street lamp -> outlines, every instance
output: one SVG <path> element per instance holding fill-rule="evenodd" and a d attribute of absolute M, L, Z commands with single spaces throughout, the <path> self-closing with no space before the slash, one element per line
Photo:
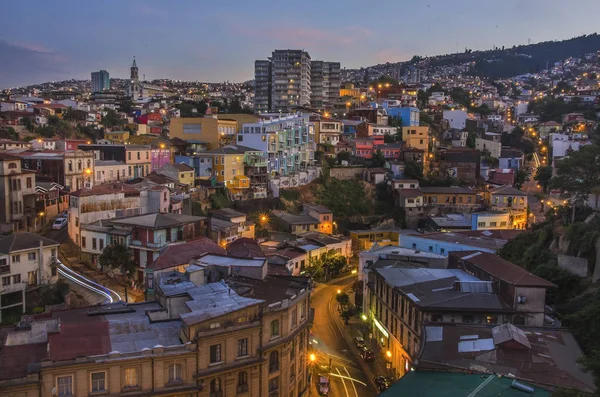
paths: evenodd
<path fill-rule="evenodd" d="M 342 291 L 340 290 L 342 289 L 338 289 L 337 292 L 337 294 L 341 294 Z"/>
<path fill-rule="evenodd" d="M 309 361 L 310 359 L 311 363 L 314 363 L 316 360 L 316 355 L 313 353 L 312 352 L 309 356 Z"/>
<path fill-rule="evenodd" d="M 389 350 L 386 352 L 386 356 L 389 358 L 393 357 L 392 356 L 392 354 Z"/>
<path fill-rule="evenodd" d="M 363 315 L 362 313 L 361 318 L 363 321 L 367 321 L 367 317 L 364 313 Z"/>

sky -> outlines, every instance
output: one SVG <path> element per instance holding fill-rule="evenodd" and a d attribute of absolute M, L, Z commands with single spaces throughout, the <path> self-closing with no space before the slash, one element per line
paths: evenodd
<path fill-rule="evenodd" d="M 274 49 L 305 49 L 313 59 L 341 62 L 342 67 L 353 68 L 381 63 L 408 60 L 414 55 L 433 55 L 503 46 L 509 46 L 551 40 L 560 40 L 594 32 L 598 25 L 600 0 L 507 0 L 501 1 L 479 0 L 377 0 L 305 0 L 301 1 L 279 0 L 178 0 L 174 1 L 136 0 L 33 0 L 29 1 L 3 1 L 0 29 L 0 88 L 71 79 L 89 79 L 92 71 L 107 70 L 111 77 L 126 78 L 135 55 L 141 79 L 167 78 L 208 82 L 238 82 L 253 79 L 254 60 L 267 58 Z"/>

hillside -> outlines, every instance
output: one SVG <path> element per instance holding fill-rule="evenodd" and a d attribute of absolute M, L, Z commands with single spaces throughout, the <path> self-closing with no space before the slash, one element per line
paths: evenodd
<path fill-rule="evenodd" d="M 405 62 L 380 64 L 362 68 L 363 72 L 366 70 L 370 76 L 376 76 L 388 73 L 394 67 L 401 67 L 401 74 L 408 65 L 418 64 L 420 68 L 432 68 L 457 65 L 474 62 L 469 73 L 483 78 L 498 79 L 537 72 L 546 68 L 547 64 L 551 66 L 556 62 L 572 57 L 579 57 L 589 53 L 600 51 L 600 35 L 594 33 L 560 41 L 549 41 L 526 45 L 514 46 L 509 48 L 499 47 L 484 51 L 474 51 L 467 49 L 462 53 L 449 54 L 423 58 L 418 56 L 413 57 L 410 61 Z M 355 75 L 360 71 L 356 69 L 345 69 L 346 76 Z"/>

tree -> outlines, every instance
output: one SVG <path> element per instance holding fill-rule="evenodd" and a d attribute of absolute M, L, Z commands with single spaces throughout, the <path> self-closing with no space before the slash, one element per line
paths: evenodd
<path fill-rule="evenodd" d="M 383 167 L 385 164 L 385 158 L 381 150 L 377 149 L 372 158 L 372 162 L 371 163 L 372 167 Z"/>
<path fill-rule="evenodd" d="M 346 258 L 334 251 L 330 251 L 319 256 L 314 256 L 309 259 L 309 262 L 305 270 L 311 277 L 316 278 L 323 276 L 328 279 L 332 276 L 340 275 L 339 274 L 347 264 Z"/>
<path fill-rule="evenodd" d="M 404 178 L 411 179 L 421 179 L 423 176 L 423 168 L 422 164 L 414 161 L 407 161 L 406 163 L 405 161 L 404 172 Z"/>
<path fill-rule="evenodd" d="M 546 190 L 547 191 L 550 181 L 552 177 L 553 170 L 551 166 L 542 166 L 537 169 L 537 172 L 534 178 L 542 187 L 545 193 Z"/>
<path fill-rule="evenodd" d="M 340 165 L 342 161 L 349 161 L 351 153 L 348 151 L 344 151 L 346 150 L 339 152 L 337 155 L 337 160 Z"/>
<path fill-rule="evenodd" d="M 126 246 L 119 244 L 113 244 L 105 247 L 99 258 L 99 263 L 103 268 L 120 269 L 123 274 L 132 274 L 136 268 L 136 264 L 133 258 L 131 250 Z"/>
<path fill-rule="evenodd" d="M 349 297 L 347 293 L 342 292 L 336 295 L 336 300 L 340 305 L 342 308 L 346 308 L 350 302 L 350 301 Z"/>
<path fill-rule="evenodd" d="M 33 118 L 29 117 L 23 117 L 21 120 L 21 124 L 25 126 L 26 130 L 30 132 L 33 132 L 35 128 L 35 122 Z"/>
<path fill-rule="evenodd" d="M 477 134 L 473 132 L 469 132 L 466 141 L 466 146 L 472 149 L 475 149 L 476 145 L 476 140 Z"/>
<path fill-rule="evenodd" d="M 526 179 L 527 175 L 526 171 L 522 170 L 524 169 L 519 169 L 516 174 L 515 177 L 515 184 L 514 184 L 517 189 L 520 189 L 524 183 Z"/>
<path fill-rule="evenodd" d="M 368 197 L 365 193 L 364 184 L 362 181 L 350 180 L 341 180 L 334 178 L 327 178 L 323 184 L 314 185 L 313 189 L 313 193 L 317 199 L 317 203 L 323 205 L 333 211 L 337 216 L 346 216 L 365 215 L 371 213 L 372 207 Z"/>
<path fill-rule="evenodd" d="M 109 128 L 122 125 L 125 122 L 118 116 L 117 112 L 111 109 L 108 109 L 102 119 L 101 124 L 106 127 Z"/>
<path fill-rule="evenodd" d="M 574 152 L 569 156 L 564 158 L 556 163 L 556 176 L 550 180 L 550 187 L 560 189 L 564 192 L 568 192 L 574 199 L 573 209 L 577 206 L 581 206 L 587 199 L 592 189 L 600 184 L 600 146 L 594 145 L 587 145 L 581 147 L 579 151 Z"/>

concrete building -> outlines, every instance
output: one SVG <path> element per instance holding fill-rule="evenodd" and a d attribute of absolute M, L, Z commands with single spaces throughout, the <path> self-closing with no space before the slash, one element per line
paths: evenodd
<path fill-rule="evenodd" d="M 318 109 L 328 109 L 338 102 L 340 97 L 340 84 L 341 74 L 339 62 L 311 61 L 311 99 L 310 97 L 311 107 Z"/>
<path fill-rule="evenodd" d="M 94 184 L 98 184 L 122 181 L 129 179 L 127 171 L 128 167 L 125 163 L 115 160 L 96 160 L 94 164 L 95 171 L 94 174 Z"/>
<path fill-rule="evenodd" d="M 219 263 L 207 264 L 196 261 L 187 267 L 185 272 L 165 272 L 157 281 L 156 301 L 127 305 L 121 302 L 106 306 L 58 311 L 32 320 L 27 331 L 9 331 L 0 348 L 0 389 L 11 395 L 48 397 L 100 393 L 119 395 L 129 392 L 148 393 L 158 397 L 223 397 L 243 394 L 250 397 L 281 395 L 305 395 L 309 386 L 309 329 L 314 315 L 310 307 L 310 283 L 306 278 L 269 276 L 254 279 L 253 263 L 224 257 Z M 18 359 L 27 356 L 27 362 Z"/>
<path fill-rule="evenodd" d="M 509 227 L 513 228 L 522 229 L 526 228 L 528 221 L 527 217 L 528 199 L 528 194 L 509 186 L 500 186 L 489 191 L 489 204 L 492 210 L 506 212 L 510 214 L 510 220 Z"/>
<path fill-rule="evenodd" d="M 463 130 L 466 126 L 466 122 L 468 115 L 467 111 L 461 110 L 444 110 L 443 113 L 443 119 L 447 120 L 450 128 L 454 128 L 456 129 Z"/>
<path fill-rule="evenodd" d="M 160 256 L 162 249 L 172 243 L 188 241 L 207 235 L 207 221 L 205 217 L 201 217 L 177 214 L 161 213 L 154 213 L 111 220 L 112 225 L 131 228 L 131 239 L 129 245 L 133 252 L 133 258 L 138 268 L 137 273 L 133 278 L 138 281 L 146 283 L 146 268 Z M 86 246 L 82 240 L 81 246 Z"/>
<path fill-rule="evenodd" d="M 405 248 L 447 256 L 450 251 L 468 251 L 477 250 L 487 252 L 494 253 L 505 245 L 509 239 L 517 235 L 519 231 L 507 230 L 484 231 L 466 231 L 450 232 L 446 233 L 442 232 L 419 234 L 409 234 L 401 235 L 399 241 L 399 246 Z"/>
<path fill-rule="evenodd" d="M 68 191 L 74 191 L 85 187 L 90 188 L 93 186 L 94 178 L 94 157 L 93 153 L 80 150 L 67 150 L 65 151 L 31 151 L 15 152 L 14 154 L 22 159 L 22 168 L 36 172 L 36 180 L 56 183 L 62 186 Z"/>
<path fill-rule="evenodd" d="M 55 283 L 58 278 L 57 270 L 53 265 L 57 257 L 57 251 L 60 243 L 32 233 L 15 233 L 9 236 L 0 237 L 0 322 L 9 322 L 18 320 L 28 307 L 26 300 L 26 294 L 41 285 Z"/>
<path fill-rule="evenodd" d="M 309 54 L 302 50 L 274 50 L 269 60 L 256 60 L 255 65 L 255 98 L 258 97 L 257 110 L 281 111 L 286 112 L 297 106 L 310 106 L 311 96 L 311 59 Z M 270 99 L 267 93 L 270 87 Z"/>
<path fill-rule="evenodd" d="M 254 108 L 256 112 L 262 113 L 271 110 L 272 80 L 271 82 L 272 64 L 270 60 L 255 60 L 255 75 Z"/>
<path fill-rule="evenodd" d="M 92 92 L 98 92 L 108 90 L 110 90 L 110 82 L 109 73 L 104 70 L 99 70 L 101 71 L 91 73 L 91 86 Z"/>
<path fill-rule="evenodd" d="M 405 143 L 406 147 L 419 149 L 424 151 L 425 153 L 429 153 L 429 127 L 427 126 L 411 127 L 413 126 L 406 126 L 402 128 L 402 139 Z"/>
<path fill-rule="evenodd" d="M 168 163 L 157 169 L 154 172 L 158 174 L 167 176 L 169 178 L 177 180 L 180 184 L 185 185 L 192 187 L 195 185 L 195 172 L 194 168 L 188 165 L 183 163 L 173 164 Z"/>
<path fill-rule="evenodd" d="M 0 197 L 4 198 L 2 205 L 0 207 L 0 230 L 4 233 L 19 231 L 31 228 L 38 228 L 35 226 L 41 226 L 41 220 L 38 212 L 36 208 L 36 172 L 22 168 L 21 158 L 7 153 L 0 153 Z M 40 224 L 36 225 L 38 221 Z"/>
<path fill-rule="evenodd" d="M 315 132 L 314 125 L 309 122 L 309 115 L 291 114 L 282 116 L 273 116 L 259 122 L 250 124 L 244 124 L 242 131 L 238 135 L 238 144 L 267 153 L 267 172 L 272 175 L 284 176 L 305 169 L 314 164 L 315 138 Z"/>

